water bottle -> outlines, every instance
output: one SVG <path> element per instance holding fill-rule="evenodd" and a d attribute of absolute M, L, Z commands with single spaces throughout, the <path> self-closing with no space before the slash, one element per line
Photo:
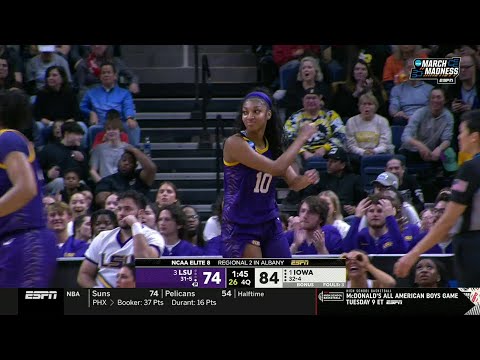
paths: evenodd
<path fill-rule="evenodd" d="M 144 145 L 143 150 L 144 154 L 149 157 L 151 157 L 151 145 L 149 137 L 145 137 Z"/>

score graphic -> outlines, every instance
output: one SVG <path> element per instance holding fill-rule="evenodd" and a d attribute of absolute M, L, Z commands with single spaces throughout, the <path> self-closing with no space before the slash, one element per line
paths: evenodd
<path fill-rule="evenodd" d="M 332 258 L 298 259 L 199 259 L 180 260 L 169 258 L 159 259 L 137 259 L 136 264 L 137 288 L 277 288 L 321 288 L 325 287 L 336 288 L 346 286 L 346 272 L 344 259 Z"/>

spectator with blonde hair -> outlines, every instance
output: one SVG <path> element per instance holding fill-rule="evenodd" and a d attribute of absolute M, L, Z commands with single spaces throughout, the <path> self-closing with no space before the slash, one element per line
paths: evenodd
<path fill-rule="evenodd" d="M 392 135 L 388 120 L 382 116 L 377 114 L 378 102 L 375 96 L 369 92 L 360 96 L 358 103 L 360 114 L 352 117 L 347 121 L 346 127 L 347 149 L 350 154 L 350 160 L 355 170 L 359 169 L 361 160 L 363 156 L 367 156 L 393 153 Z"/>
<path fill-rule="evenodd" d="M 317 93 L 322 95 L 323 107 L 326 101 L 330 98 L 330 90 L 328 85 L 324 80 L 324 76 L 317 59 L 311 56 L 306 56 L 300 60 L 300 66 L 298 70 L 298 74 L 295 82 L 292 83 L 288 88 L 283 103 L 279 105 L 284 105 L 286 109 L 286 117 L 289 117 L 293 113 L 299 110 L 303 107 L 303 99 L 308 90 L 315 87 Z"/>
<path fill-rule="evenodd" d="M 330 190 L 326 190 L 321 192 L 318 194 L 319 198 L 325 201 L 328 205 L 328 215 L 325 224 L 334 226 L 340 233 L 343 239 L 347 234 L 350 228 L 350 226 L 343 219 L 342 210 L 341 206 L 340 201 L 336 193 Z"/>

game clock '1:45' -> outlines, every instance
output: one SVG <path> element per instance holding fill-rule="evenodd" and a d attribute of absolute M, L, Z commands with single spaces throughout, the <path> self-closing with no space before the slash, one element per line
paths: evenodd
<path fill-rule="evenodd" d="M 255 268 L 255 288 L 282 288 L 283 286 L 282 269 L 262 268 Z"/>

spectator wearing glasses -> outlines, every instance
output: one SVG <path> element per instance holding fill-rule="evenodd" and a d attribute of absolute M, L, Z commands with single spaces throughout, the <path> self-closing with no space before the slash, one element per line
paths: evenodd
<path fill-rule="evenodd" d="M 203 247 L 205 243 L 203 236 L 203 231 L 199 216 L 197 212 L 193 207 L 189 206 L 183 206 L 182 210 L 185 215 L 186 219 L 186 226 L 185 239 L 193 244 L 198 246 Z"/>

